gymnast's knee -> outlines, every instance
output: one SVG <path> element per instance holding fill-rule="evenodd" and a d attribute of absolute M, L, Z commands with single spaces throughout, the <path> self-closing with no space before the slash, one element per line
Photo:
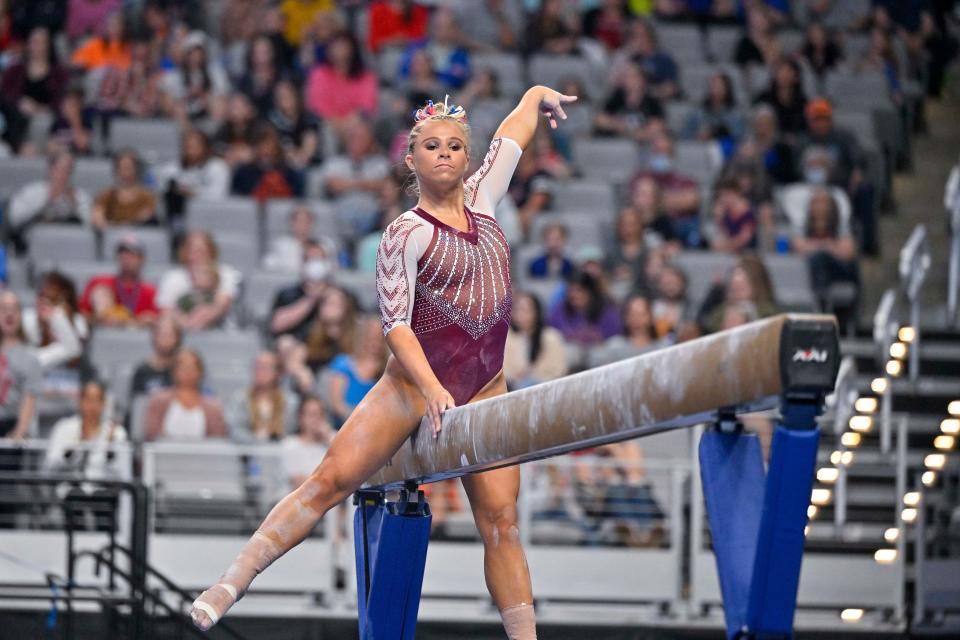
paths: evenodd
<path fill-rule="evenodd" d="M 299 489 L 301 501 L 318 511 L 322 513 L 348 496 L 354 490 L 337 461 L 327 458 L 317 466 L 304 482 Z"/>
<path fill-rule="evenodd" d="M 484 510 L 477 517 L 477 526 L 485 546 L 496 548 L 502 545 L 520 545 L 520 532 L 518 522 L 516 505 L 512 504 L 500 508 Z"/>

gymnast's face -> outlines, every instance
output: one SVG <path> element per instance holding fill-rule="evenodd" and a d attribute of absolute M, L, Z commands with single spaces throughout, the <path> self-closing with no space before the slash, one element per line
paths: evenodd
<path fill-rule="evenodd" d="M 406 164 L 416 175 L 421 184 L 432 184 L 442 189 L 462 182 L 469 160 L 467 149 L 468 140 L 463 129 L 458 125 L 449 121 L 440 120 L 425 123 L 411 153 L 406 156 Z"/>

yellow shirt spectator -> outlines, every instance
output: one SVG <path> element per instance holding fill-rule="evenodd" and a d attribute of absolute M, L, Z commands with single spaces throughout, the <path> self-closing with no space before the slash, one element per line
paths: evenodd
<path fill-rule="evenodd" d="M 280 11 L 284 18 L 283 36 L 288 43 L 294 46 L 300 46 L 304 31 L 309 27 L 318 13 L 332 10 L 335 5 L 334 0 L 283 0 L 280 7 Z"/>

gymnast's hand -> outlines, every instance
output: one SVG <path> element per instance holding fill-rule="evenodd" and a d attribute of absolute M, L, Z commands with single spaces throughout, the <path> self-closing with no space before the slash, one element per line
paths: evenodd
<path fill-rule="evenodd" d="M 454 400 L 451 395 L 445 388 L 438 384 L 438 385 L 430 389 L 424 394 L 427 402 L 426 413 L 426 417 L 429 419 L 433 432 L 434 439 L 437 437 L 441 429 L 441 425 L 442 416 L 447 409 L 456 407 Z"/>
<path fill-rule="evenodd" d="M 567 117 L 562 105 L 566 103 L 570 103 L 577 100 L 577 96 L 569 96 L 544 86 L 539 105 L 540 112 L 547 118 L 551 128 L 557 129 L 557 118 L 565 120 Z"/>

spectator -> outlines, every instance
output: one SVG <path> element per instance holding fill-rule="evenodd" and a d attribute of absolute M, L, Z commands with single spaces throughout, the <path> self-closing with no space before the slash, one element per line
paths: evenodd
<path fill-rule="evenodd" d="M 817 77 L 822 79 L 839 65 L 843 58 L 843 52 L 833 36 L 826 26 L 819 22 L 812 22 L 807 26 L 805 40 L 800 54 Z"/>
<path fill-rule="evenodd" d="M 816 185 L 829 184 L 845 190 L 850 197 L 855 218 L 860 225 L 861 248 L 864 253 L 875 256 L 879 253 L 874 204 L 875 191 L 865 176 L 865 157 L 854 135 L 845 130 L 834 126 L 832 105 L 826 99 L 819 98 L 811 101 L 806 110 L 808 133 L 799 141 L 798 154 L 802 163 L 801 172 L 806 183 Z"/>
<path fill-rule="evenodd" d="M 42 390 L 42 370 L 39 360 L 27 343 L 22 323 L 22 311 L 20 303 L 15 293 L 8 290 L 0 292 L 0 391 L 0 440 L 7 438 L 17 441 L 25 439 L 34 424 L 37 399 Z"/>
<path fill-rule="evenodd" d="M 165 273 L 160 281 L 156 298 L 157 307 L 162 311 L 177 312 L 178 323 L 186 330 L 201 330 L 219 325 L 229 312 L 238 293 L 241 277 L 240 273 L 232 267 L 218 263 L 217 247 L 211 235 L 204 231 L 191 231 L 186 235 L 178 252 L 178 260 L 181 266 L 176 267 Z M 196 291 L 197 283 L 209 296 L 192 305 L 188 311 L 183 311 L 179 304 L 183 299 Z"/>
<path fill-rule="evenodd" d="M 23 315 L 23 329 L 28 342 L 35 348 L 35 352 L 46 374 L 50 374 L 53 370 L 63 367 L 73 370 L 78 369 L 78 360 L 83 353 L 84 343 L 90 334 L 86 320 L 79 312 L 74 283 L 64 275 L 54 270 L 41 276 L 37 289 L 36 307 L 32 309 L 25 309 Z M 52 376 L 47 375 L 48 383 Z"/>
<path fill-rule="evenodd" d="M 58 420 L 52 429 L 44 463 L 45 470 L 62 473 L 66 471 L 80 472 L 84 477 L 92 479 L 117 478 L 123 473 L 112 450 L 112 445 L 128 441 L 126 431 L 112 420 L 107 409 L 107 390 L 101 382 L 91 380 L 83 384 L 79 398 L 77 414 Z"/>
<path fill-rule="evenodd" d="M 10 226 L 22 240 L 27 234 L 31 225 L 43 223 L 90 223 L 92 202 L 88 193 L 82 189 L 73 185 L 74 158 L 69 151 L 63 150 L 49 154 L 48 159 L 47 179 L 38 180 L 25 185 L 15 192 L 9 203 L 8 212 Z"/>
<path fill-rule="evenodd" d="M 484 0 L 480 2 L 465 2 L 455 5 L 454 10 L 457 16 L 457 21 L 463 31 L 468 45 L 472 50 L 483 49 L 498 51 L 507 51 L 516 49 L 518 44 L 518 31 L 523 22 L 523 10 L 521 0 Z M 468 109 L 461 98 L 461 105 Z"/>
<path fill-rule="evenodd" d="M 300 485 L 324 457 L 335 435 L 322 401 L 316 396 L 306 395 L 301 398 L 297 413 L 298 434 L 284 437 L 281 446 L 283 467 L 284 473 L 290 488 L 294 488 Z"/>
<path fill-rule="evenodd" d="M 383 182 L 379 198 L 380 218 L 379 227 L 367 235 L 356 244 L 355 260 L 357 269 L 369 273 L 375 273 L 376 263 L 376 254 L 383 232 L 389 224 L 407 210 L 410 203 L 405 200 L 402 185 L 402 178 L 397 171 L 392 171 Z"/>
<path fill-rule="evenodd" d="M 469 53 L 461 44 L 463 39 L 458 26 L 455 15 L 451 10 L 441 8 L 434 13 L 431 19 L 430 36 L 428 40 L 410 44 L 406 50 L 398 72 L 401 79 L 410 76 L 411 58 L 414 52 L 424 49 L 432 62 L 437 79 L 445 89 L 461 89 L 470 76 L 470 60 Z"/>
<path fill-rule="evenodd" d="M 807 257 L 811 278 L 811 283 L 821 309 L 831 310 L 830 289 L 836 283 L 850 283 L 855 289 L 859 288 L 859 272 L 856 245 L 848 229 L 842 224 L 837 204 L 829 190 L 818 186 L 811 195 L 808 207 L 806 228 L 804 235 L 794 235 L 789 242 L 794 251 Z"/>
<path fill-rule="evenodd" d="M 634 281 L 641 275 L 646 249 L 661 245 L 661 241 L 655 237 L 656 232 L 648 229 L 646 220 L 637 207 L 627 206 L 619 212 L 615 227 L 615 237 L 608 247 L 605 253 L 604 270 L 609 273 L 615 281 Z M 656 184 L 651 180 L 645 180 L 645 188 L 656 189 Z"/>
<path fill-rule="evenodd" d="M 179 160 L 170 161 L 158 167 L 155 171 L 155 179 L 163 194 L 168 226 L 179 236 L 185 231 L 185 215 L 188 201 L 193 198 L 205 200 L 221 200 L 228 197 L 231 179 L 230 167 L 221 159 L 213 155 L 209 137 L 198 129 L 187 129 L 181 136 L 181 156 Z"/>
<path fill-rule="evenodd" d="M 198 441 L 207 438 L 224 438 L 227 434 L 223 413 L 220 404 L 216 399 L 204 396 L 201 392 L 204 374 L 203 361 L 195 351 L 187 349 L 179 352 L 175 358 L 172 374 L 173 388 L 155 391 L 151 396 L 145 413 L 144 426 L 145 440 L 149 442 L 158 440 L 181 441 Z"/>
<path fill-rule="evenodd" d="M 628 25 L 627 3 L 622 0 L 602 0 L 597 7 L 589 10 L 584 14 L 583 23 L 583 34 L 603 43 L 608 51 L 612 52 L 618 50 L 625 42 Z"/>
<path fill-rule="evenodd" d="M 273 105 L 267 119 L 278 131 L 287 164 L 296 170 L 301 171 L 312 165 L 318 164 L 320 160 L 320 133 L 321 123 L 316 117 L 305 110 L 297 87 L 290 80 L 280 80 L 273 88 Z"/>
<path fill-rule="evenodd" d="M 680 248 L 680 239 L 675 232 L 673 225 L 664 208 L 660 185 L 653 175 L 642 175 L 633 182 L 630 197 L 629 207 L 635 210 L 639 215 L 642 226 L 644 243 L 650 248 L 657 248 L 664 246 L 672 251 Z"/>
<path fill-rule="evenodd" d="M 722 329 L 724 322 L 724 309 L 729 304 L 750 304 L 755 311 L 756 317 L 767 317 L 777 312 L 770 276 L 762 261 L 757 256 L 743 256 L 729 272 L 724 283 L 711 288 L 702 304 L 696 322 L 704 333 L 712 333 Z"/>
<path fill-rule="evenodd" d="M 886 30 L 880 27 L 874 27 L 870 32 L 870 45 L 859 60 L 855 64 L 854 69 L 859 73 L 870 72 L 882 74 L 886 78 L 889 88 L 891 98 L 895 104 L 900 104 L 903 100 L 899 65 L 893 47 L 892 37 Z"/>
<path fill-rule="evenodd" d="M 683 336 L 685 327 L 691 315 L 691 311 L 687 292 L 688 282 L 686 274 L 678 267 L 670 264 L 664 264 L 653 280 L 654 284 L 654 297 L 651 309 L 656 337 L 663 339 L 678 339 Z"/>
<path fill-rule="evenodd" d="M 66 20 L 66 33 L 70 40 L 75 42 L 87 36 L 94 36 L 107 19 L 122 9 L 122 0 L 68 0 L 68 4 Z"/>
<path fill-rule="evenodd" d="M 281 440 L 294 430 L 296 400 L 292 393 L 281 386 L 281 365 L 277 355 L 270 351 L 260 351 L 254 360 L 252 382 L 250 388 L 237 390 L 230 398 L 226 410 L 228 427 L 231 439 L 236 442 L 243 443 Z"/>
<path fill-rule="evenodd" d="M 539 4 L 539 9 L 528 16 L 524 41 L 527 53 L 532 54 L 542 53 L 552 55 L 579 55 L 579 50 L 577 41 L 580 34 L 579 16 L 574 8 L 561 0 L 542 0 Z"/>
<path fill-rule="evenodd" d="M 307 350 L 307 364 L 314 372 L 327 365 L 338 355 L 348 351 L 355 342 L 354 335 L 356 330 L 357 304 L 354 298 L 341 288 L 329 285 L 318 308 L 317 316 L 309 329 L 306 342 Z"/>
<path fill-rule="evenodd" d="M 91 222 L 98 230 L 110 225 L 156 224 L 156 195 L 143 184 L 143 167 L 141 159 L 134 149 L 125 149 L 116 153 L 113 159 L 114 185 L 97 194 L 91 213 Z"/>
<path fill-rule="evenodd" d="M 736 46 L 733 55 L 733 62 L 740 67 L 746 67 L 750 65 L 765 67 L 771 66 L 782 53 L 781 48 L 774 34 L 768 7 L 762 3 L 753 3 L 746 11 L 747 27 Z"/>
<path fill-rule="evenodd" d="M 235 43 L 246 43 L 252 40 L 262 28 L 266 14 L 274 3 L 273 0 L 224 0 L 220 16 L 220 35 L 226 45 L 231 45 Z"/>
<path fill-rule="evenodd" d="M 250 99 L 240 92 L 231 94 L 227 107 L 226 120 L 219 128 L 214 137 L 214 146 L 216 153 L 222 157 L 231 168 L 253 161 L 256 127 L 256 114 Z"/>
<path fill-rule="evenodd" d="M 131 65 L 131 48 L 127 37 L 123 13 L 118 11 L 109 15 L 103 24 L 102 29 L 97 35 L 89 39 L 75 50 L 71 59 L 71 65 L 86 72 L 105 67 L 114 67 L 121 70 L 126 70 Z"/>
<path fill-rule="evenodd" d="M 65 149 L 76 155 L 90 155 L 93 151 L 93 137 L 94 115 L 92 110 L 84 107 L 84 91 L 78 88 L 68 91 L 61 102 L 59 110 L 50 128 L 50 136 L 48 140 L 48 150 L 53 151 L 60 149 Z"/>
<path fill-rule="evenodd" d="M 653 178 L 659 188 L 663 210 L 670 220 L 674 235 L 688 248 L 699 248 L 702 242 L 699 224 L 700 190 L 696 180 L 676 170 L 674 164 L 674 141 L 664 132 L 654 137 L 647 161 L 647 168 L 632 179 L 631 192 L 635 191 L 638 181 L 645 177 Z"/>
<path fill-rule="evenodd" d="M 332 0 L 281 0 L 279 8 L 284 24 L 283 34 L 284 38 L 291 47 L 299 47 L 304 37 L 304 33 L 313 22 L 318 14 L 332 12 L 337 4 Z"/>
<path fill-rule="evenodd" d="M 167 314 L 159 317 L 152 330 L 151 337 L 152 353 L 147 360 L 140 363 L 134 371 L 129 392 L 129 402 L 131 407 L 137 397 L 150 395 L 159 390 L 171 387 L 173 383 L 173 366 L 182 343 L 182 333 L 172 315 Z"/>
<path fill-rule="evenodd" d="M 533 148 L 528 147 L 521 156 L 510 182 L 508 193 L 517 207 L 517 211 L 524 238 L 528 235 L 534 218 L 542 212 L 548 209 L 552 202 L 553 183 L 550 174 L 540 163 Z"/>
<path fill-rule="evenodd" d="M 116 274 L 94 276 L 87 284 L 79 302 L 79 308 L 93 325 L 133 327 L 152 325 L 156 320 L 158 312 L 155 302 L 156 291 L 154 285 L 142 280 L 141 276 L 145 258 L 145 249 L 139 238 L 133 233 L 123 235 L 116 246 L 117 270 Z"/>
<path fill-rule="evenodd" d="M 331 263 L 324 258 L 319 250 L 315 249 L 312 253 L 308 250 L 300 270 L 301 280 L 298 284 L 282 289 L 276 294 L 273 304 L 270 322 L 271 333 L 276 337 L 284 335 L 293 335 L 299 342 L 305 342 L 318 316 L 320 306 L 330 286 L 329 282 L 332 272 Z"/>
<path fill-rule="evenodd" d="M 651 22 L 644 20 L 637 20 L 632 25 L 629 31 L 628 39 L 618 55 L 619 63 L 614 65 L 617 69 L 625 60 L 637 65 L 649 83 L 651 95 L 660 100 L 675 98 L 679 95 L 679 73 L 676 63 L 668 53 L 660 49 L 655 29 Z"/>
<path fill-rule="evenodd" d="M 322 167 L 323 187 L 327 195 L 335 199 L 338 214 L 342 219 L 344 227 L 352 230 L 354 236 L 358 237 L 374 229 L 379 215 L 379 205 L 377 197 L 391 169 L 389 161 L 377 148 L 372 128 L 365 120 L 355 119 L 346 130 L 346 153 L 327 160 Z"/>
<path fill-rule="evenodd" d="M 339 130 L 343 128 L 348 117 L 359 114 L 371 116 L 376 113 L 378 101 L 378 82 L 375 74 L 365 67 L 359 47 L 353 35 L 348 32 L 342 32 L 333 39 L 327 48 L 327 58 L 313 67 L 308 73 L 305 88 L 305 104 L 310 111 L 328 121 Z"/>
<path fill-rule="evenodd" d="M 346 26 L 341 14 L 335 11 L 325 11 L 317 14 L 312 22 L 304 32 L 299 54 L 298 64 L 300 69 L 307 69 L 327 59 L 327 48 L 332 41 Z"/>
<path fill-rule="evenodd" d="M 228 78 L 222 66 L 209 57 L 207 37 L 202 31 L 192 31 L 179 44 L 179 54 L 180 60 L 178 66 L 168 71 L 162 81 L 161 87 L 162 91 L 161 103 L 166 114 L 182 121 L 209 118 L 216 122 L 222 121 L 225 113 L 225 98 L 229 88 Z"/>
<path fill-rule="evenodd" d="M 126 69 L 111 67 L 106 68 L 99 83 L 94 108 L 104 122 L 104 137 L 108 136 L 110 120 L 117 115 L 121 115 L 138 118 L 150 118 L 160 116 L 161 83 L 163 76 L 157 57 L 147 41 L 136 41 L 131 44 L 131 63 Z"/>
<path fill-rule="evenodd" d="M 786 184 L 795 180 L 796 172 L 793 149 L 780 137 L 776 113 L 771 105 L 761 104 L 754 108 L 751 127 L 747 134 L 735 151 L 731 164 L 749 167 L 754 173 L 755 182 L 760 182 L 766 179 L 778 185 Z"/>
<path fill-rule="evenodd" d="M 708 81 L 707 90 L 700 106 L 689 115 L 684 128 L 684 137 L 691 139 L 733 141 L 741 139 L 745 129 L 744 119 L 737 105 L 732 80 L 727 73 L 721 72 L 712 75 Z"/>
<path fill-rule="evenodd" d="M 300 272 L 306 257 L 309 253 L 315 257 L 333 262 L 336 258 L 336 249 L 334 241 L 325 237 L 321 243 L 314 239 L 314 215 L 308 206 L 302 204 L 294 207 L 289 214 L 289 233 L 275 238 L 271 243 L 271 248 L 263 260 L 263 267 L 267 270 L 295 274 Z"/>
<path fill-rule="evenodd" d="M 485 66 L 478 69 L 472 74 L 470 79 L 458 96 L 461 106 L 472 114 L 485 112 L 485 107 L 494 108 L 495 104 L 502 97 L 497 71 L 489 66 Z M 570 96 L 579 94 L 566 94 Z"/>
<path fill-rule="evenodd" d="M 69 79 L 67 70 L 59 65 L 50 38 L 50 33 L 45 27 L 37 27 L 30 31 L 21 60 L 8 67 L 0 80 L 0 109 L 6 122 L 3 138 L 15 153 L 21 153 L 28 135 L 31 118 L 35 115 L 52 112 L 58 109 Z"/>
<path fill-rule="evenodd" d="M 428 26 L 429 14 L 428 10 L 413 0 L 376 0 L 370 4 L 368 19 L 368 47 L 373 54 L 379 54 L 383 47 L 403 47 L 412 42 L 422 40 L 426 35 Z"/>
<path fill-rule="evenodd" d="M 349 347 L 349 351 L 336 355 L 328 366 L 328 372 L 326 393 L 329 403 L 335 428 L 339 429 L 381 376 L 384 370 L 388 356 L 379 318 L 363 317 L 358 320 L 353 342 Z"/>
<path fill-rule="evenodd" d="M 801 72 L 797 63 L 789 59 L 783 59 L 776 64 L 773 77 L 767 90 L 758 95 L 755 100 L 755 104 L 769 104 L 776 113 L 779 131 L 789 138 L 794 138 L 805 131 L 806 125 L 804 118 L 804 111 L 807 99 L 804 93 L 801 81 Z"/>
<path fill-rule="evenodd" d="M 61 0 L 31 0 L 13 3 L 9 10 L 13 25 L 13 31 L 16 38 L 21 41 L 27 39 L 32 31 L 37 28 L 43 28 L 51 35 L 56 35 L 62 31 L 66 20 L 67 4 Z"/>
<path fill-rule="evenodd" d="M 505 354 L 503 368 L 508 386 L 512 389 L 522 388 L 561 377 L 567 373 L 567 359 L 563 336 L 553 327 L 545 326 L 541 304 L 536 297 L 528 293 L 520 292 L 514 296 L 510 327 L 506 340 Z"/>
<path fill-rule="evenodd" d="M 628 358 L 661 348 L 665 344 L 657 339 L 651 301 L 643 295 L 633 294 L 626 299 L 622 306 L 622 316 L 623 332 L 608 339 L 599 347 L 592 350 L 590 358 L 590 366 L 599 366 Z"/>
<path fill-rule="evenodd" d="M 569 232 L 566 226 L 561 223 L 554 222 L 544 226 L 541 233 L 542 243 L 545 252 L 531 261 L 528 268 L 528 273 L 531 278 L 567 278 L 572 272 L 575 265 L 569 258 L 566 251 Z"/>
<path fill-rule="evenodd" d="M 423 104 L 437 96 L 443 94 L 444 88 L 438 80 L 433 61 L 427 49 L 422 46 L 416 46 L 408 50 L 402 63 L 406 71 L 398 79 L 397 86 L 403 93 L 406 100 L 405 106 Z M 410 110 L 405 107 L 404 112 Z"/>
<path fill-rule="evenodd" d="M 748 249 L 757 249 L 758 217 L 749 200 L 741 190 L 738 182 L 729 178 L 720 181 L 716 188 L 716 195 L 713 207 L 713 212 L 715 227 L 713 236 L 710 240 L 711 247 L 714 251 L 738 253 Z"/>
<path fill-rule="evenodd" d="M 303 197 L 304 180 L 302 173 L 294 169 L 286 163 L 278 131 L 268 124 L 261 127 L 255 138 L 254 155 L 253 160 L 237 167 L 233 175 L 231 192 L 236 195 L 250 196 L 261 202 L 275 198 Z"/>
<path fill-rule="evenodd" d="M 628 64 L 622 69 L 613 91 L 594 118 L 594 127 L 598 135 L 626 137 L 641 142 L 647 142 L 664 130 L 664 111 L 659 101 L 648 91 L 648 80 L 639 66 L 635 64 Z"/>
<path fill-rule="evenodd" d="M 247 59 L 245 72 L 237 84 L 236 88 L 250 99 L 258 115 L 262 118 L 267 117 L 273 106 L 273 99 L 274 89 L 281 76 L 280 63 L 272 41 L 268 36 L 260 34 L 251 42 Z"/>
<path fill-rule="evenodd" d="M 619 333 L 622 329 L 619 313 L 616 306 L 608 299 L 596 277 L 582 271 L 575 273 L 569 278 L 564 298 L 555 305 L 548 316 L 548 324 L 560 331 L 567 342 L 580 347 L 590 347 L 601 343 L 608 338 Z"/>

